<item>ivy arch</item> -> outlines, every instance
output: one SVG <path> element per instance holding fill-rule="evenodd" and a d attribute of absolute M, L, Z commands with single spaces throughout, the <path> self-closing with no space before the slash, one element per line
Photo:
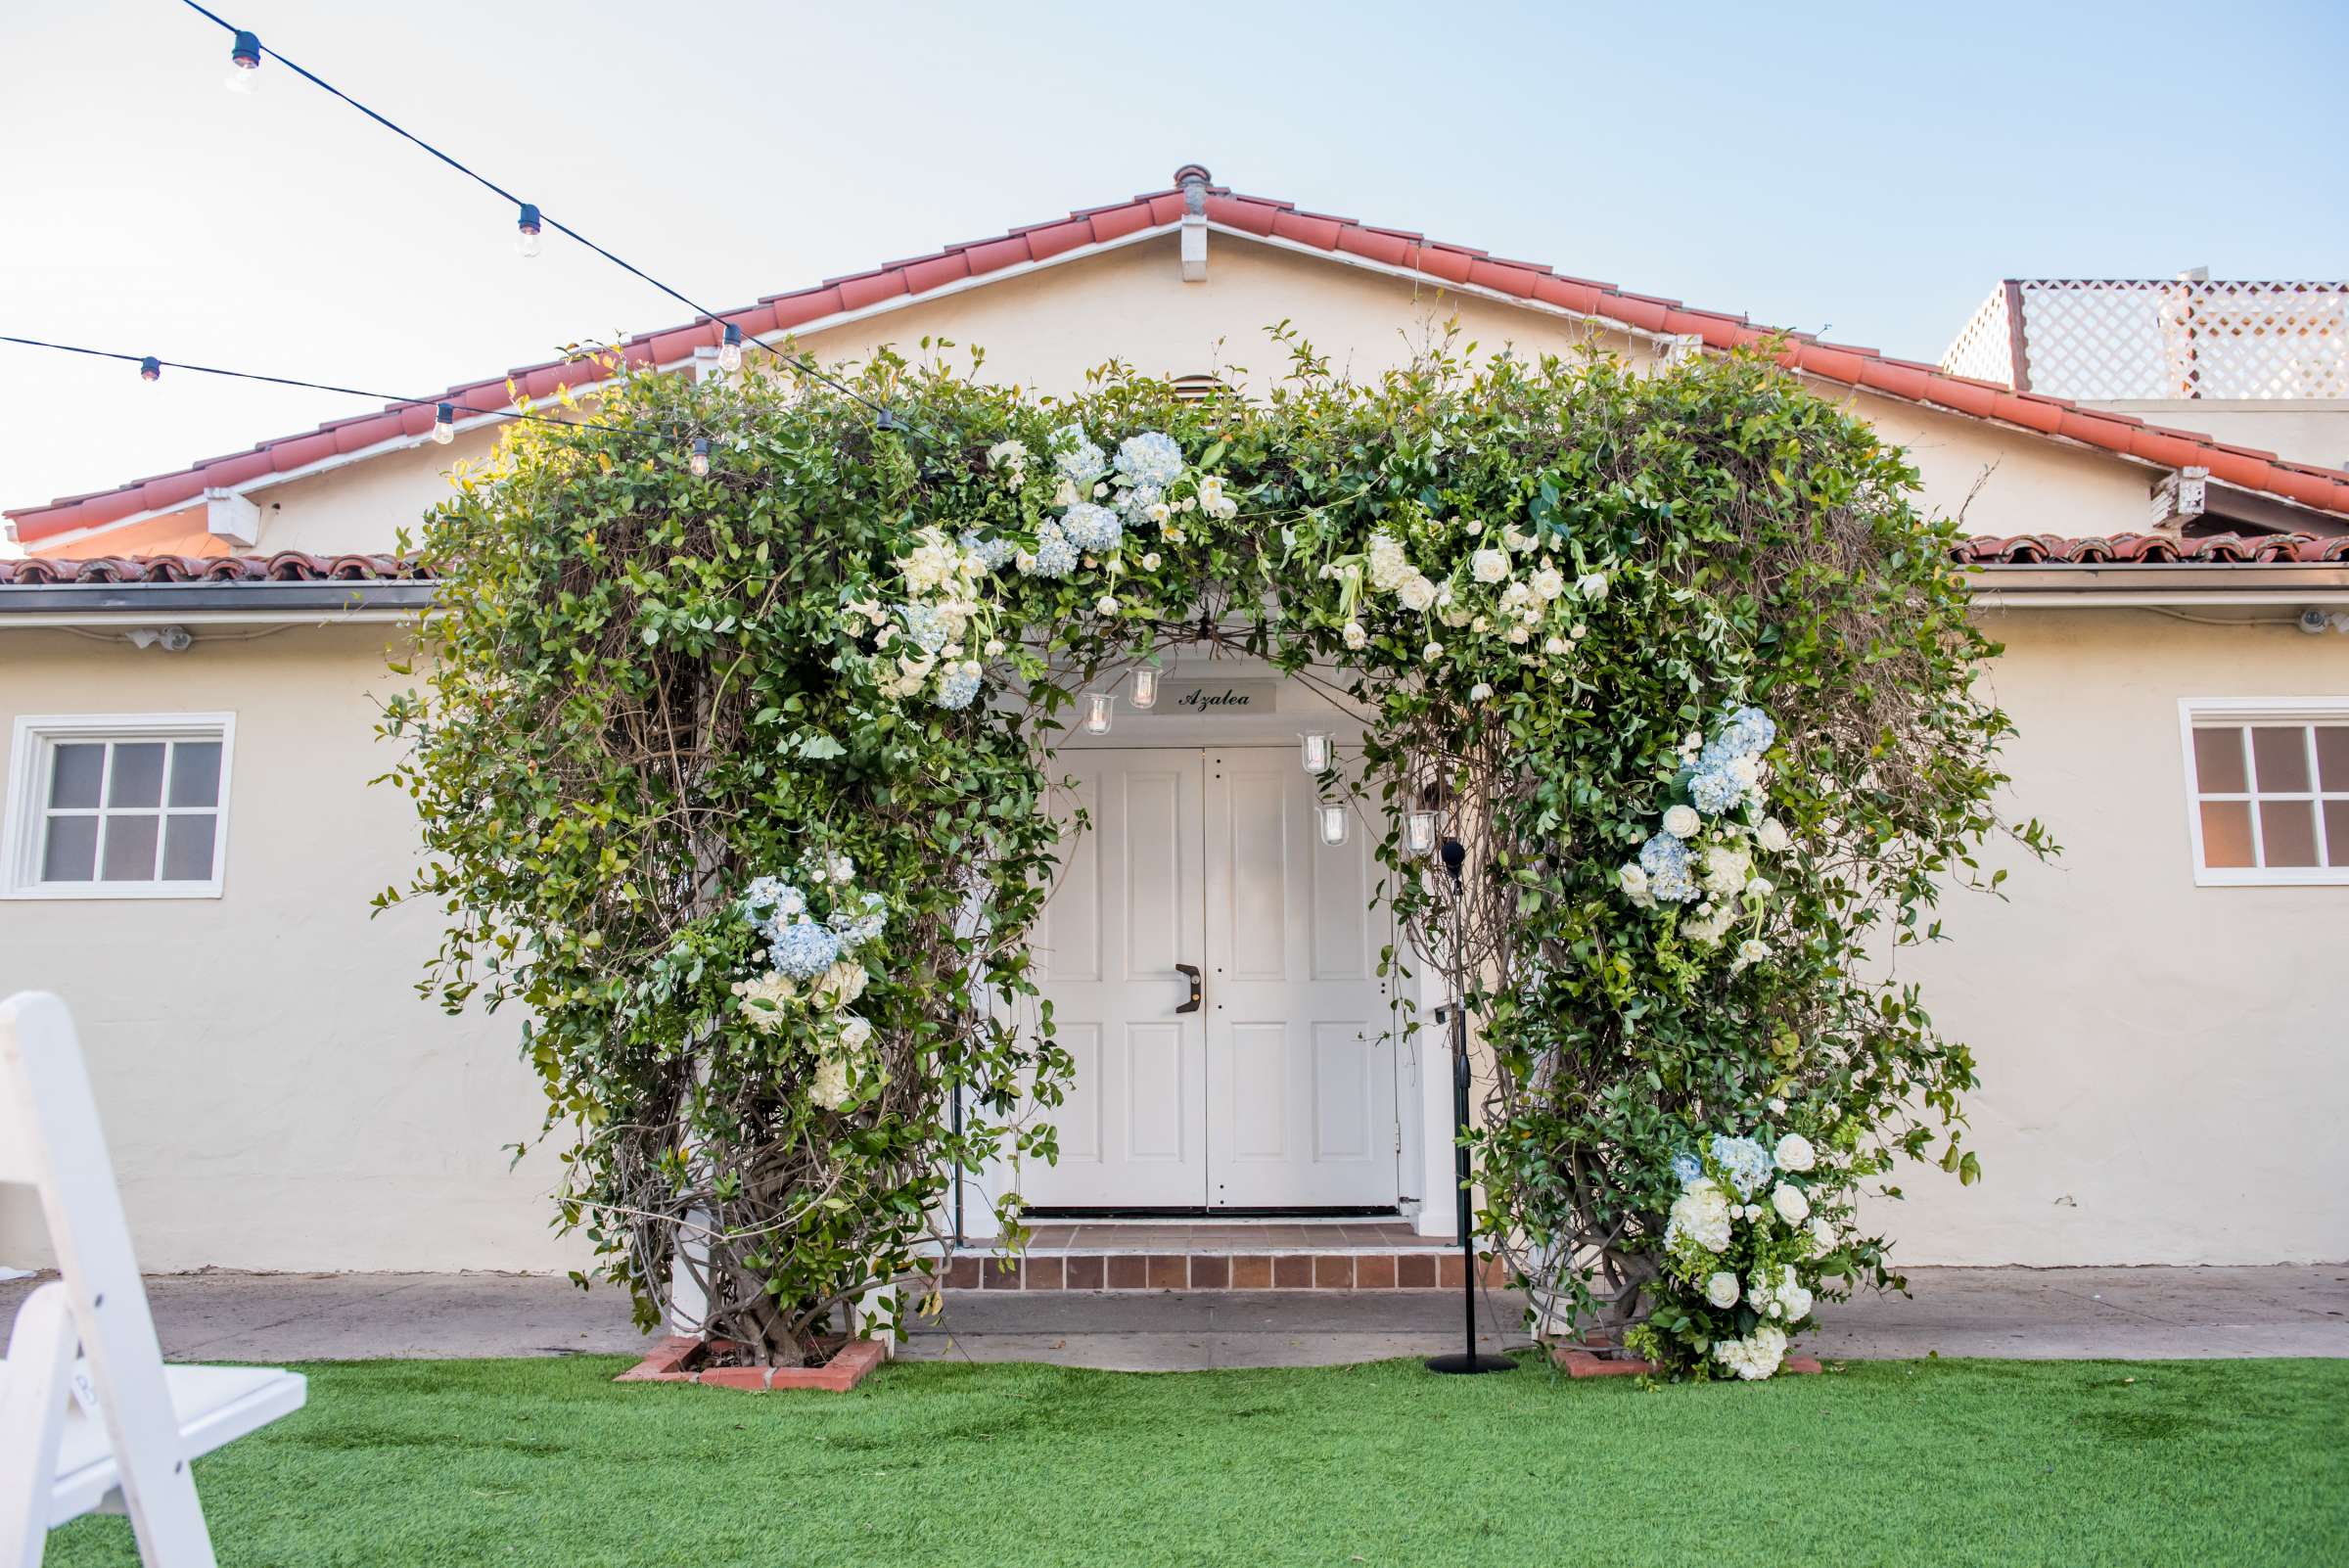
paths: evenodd
<path fill-rule="evenodd" d="M 1376 381 L 1351 382 L 1280 332 L 1288 371 L 1259 402 L 1105 369 L 1078 396 L 1039 399 L 930 357 L 841 368 L 840 390 L 748 377 L 618 377 L 576 425 L 524 425 L 426 521 L 419 546 L 442 582 L 438 614 L 418 626 L 421 679 L 385 715 L 423 826 L 424 867 L 400 897 L 432 900 L 449 922 L 424 986 L 446 1006 L 519 1004 L 566 1174 L 556 1207 L 652 1321 L 680 1249 L 707 1277 L 707 1329 L 776 1362 L 805 1359 L 837 1303 L 926 1266 L 945 1184 L 998 1149 L 1046 1160 L 1067 1053 L 993 1003 L 1036 992 L 1023 939 L 1047 895 L 1059 835 L 1042 807 L 1073 704 L 1123 667 L 1201 635 L 1332 684 L 1365 715 L 1364 789 L 1384 810 L 1384 893 L 1412 947 L 1467 997 L 1492 1063 L 1478 1144 L 1488 1233 L 1560 1320 L 1610 1319 L 1676 1371 L 1766 1376 L 1817 1297 L 1892 1279 L 1884 1243 L 1856 1222 L 1859 1186 L 1913 1155 L 1971 1178 L 1958 1103 L 1975 1079 L 1966 1048 L 1938 1038 L 1915 992 L 1869 979 L 1869 945 L 1918 940 L 1944 883 L 1970 879 L 1993 814 L 2004 717 L 1972 685 L 1994 647 L 1969 623 L 1951 525 L 1920 515 L 1904 456 L 1756 354 L 1644 370 L 1605 357 L 1474 359 L 1449 341 Z M 1412 853 L 1408 814 L 1430 811 L 1469 852 L 1458 902 Z"/>

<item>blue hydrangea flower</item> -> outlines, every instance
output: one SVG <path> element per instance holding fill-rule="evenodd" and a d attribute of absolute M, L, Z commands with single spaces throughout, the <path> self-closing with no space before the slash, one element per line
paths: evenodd
<path fill-rule="evenodd" d="M 1117 471 L 1134 484 L 1163 487 L 1175 482 L 1183 473 L 1184 463 L 1178 444 L 1170 437 L 1159 432 L 1144 432 L 1128 438 L 1120 444 L 1116 462 Z"/>
<path fill-rule="evenodd" d="M 886 926 L 886 902 L 878 894 L 866 893 L 852 909 L 847 903 L 834 911 L 830 925 L 839 942 L 839 951 L 845 954 L 877 938 Z"/>
<path fill-rule="evenodd" d="M 1659 832 L 1646 841 L 1638 855 L 1639 866 L 1648 874 L 1648 893 L 1661 902 L 1690 902 L 1700 896 L 1685 841 L 1666 832 Z"/>
<path fill-rule="evenodd" d="M 1671 1163 L 1671 1168 L 1676 1177 L 1683 1187 L 1701 1177 L 1703 1174 L 1702 1164 L 1694 1154 L 1684 1151 L 1675 1155 Z"/>
<path fill-rule="evenodd" d="M 804 894 L 797 888 L 772 875 L 763 875 L 753 880 L 746 889 L 741 904 L 745 914 L 755 917 L 760 910 L 771 910 L 777 917 L 790 918 L 805 912 L 807 903 Z"/>
<path fill-rule="evenodd" d="M 978 693 L 981 685 L 981 675 L 956 667 L 941 675 L 938 684 L 936 699 L 939 706 L 951 710 L 967 709 Z"/>
<path fill-rule="evenodd" d="M 1117 514 L 1108 508 L 1089 502 L 1080 502 L 1069 507 L 1059 521 L 1061 530 L 1072 544 L 1084 551 L 1102 552 L 1113 548 L 1121 538 L 1123 524 Z"/>
<path fill-rule="evenodd" d="M 1746 791 L 1744 784 L 1725 766 L 1707 766 L 1693 776 L 1689 785 L 1690 802 L 1701 811 L 1710 815 L 1718 815 L 1736 807 L 1744 798 Z"/>
<path fill-rule="evenodd" d="M 1164 493 L 1160 486 L 1149 484 L 1136 484 L 1125 490 L 1115 498 L 1115 506 L 1129 520 L 1145 517 L 1149 509 L 1163 501 Z"/>
<path fill-rule="evenodd" d="M 1090 441 L 1082 425 L 1073 424 L 1054 434 L 1053 443 L 1056 450 L 1055 467 L 1060 476 L 1082 489 L 1101 480 L 1108 473 L 1108 462 L 1100 447 Z"/>
<path fill-rule="evenodd" d="M 1767 751 L 1774 741 L 1776 730 L 1774 722 L 1760 709 L 1749 706 L 1734 711 L 1705 749 L 1701 761 L 1708 763 L 1720 761 L 1735 756 L 1758 755 Z"/>
<path fill-rule="evenodd" d="M 1712 1140 L 1711 1151 L 1716 1162 L 1723 1168 L 1741 1198 L 1749 1198 L 1768 1177 L 1774 1165 L 1772 1155 L 1755 1139 L 1743 1136 L 1733 1138 L 1717 1133 Z"/>
<path fill-rule="evenodd" d="M 805 917 L 773 927 L 768 958 L 777 971 L 791 978 L 804 980 L 815 978 L 827 970 L 840 954 L 842 945 L 839 935 L 826 926 Z"/>
<path fill-rule="evenodd" d="M 938 610 L 930 606 L 917 604 L 904 604 L 899 611 L 909 638 L 926 653 L 936 655 L 944 645 L 948 637 L 944 618 Z"/>
<path fill-rule="evenodd" d="M 1078 566 L 1078 551 L 1058 526 L 1048 523 L 1039 528 L 1037 545 L 1032 557 L 1028 575 L 1049 578 L 1063 578 Z"/>
<path fill-rule="evenodd" d="M 975 530 L 967 530 L 959 537 L 961 546 L 980 561 L 983 568 L 990 572 L 997 570 L 1015 555 L 1016 547 L 1012 541 L 1002 538 L 984 538 Z"/>

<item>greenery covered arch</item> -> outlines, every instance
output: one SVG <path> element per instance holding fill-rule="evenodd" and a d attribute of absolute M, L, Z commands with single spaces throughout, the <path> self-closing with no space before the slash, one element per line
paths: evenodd
<path fill-rule="evenodd" d="M 1819 1296 L 1888 1278 L 1884 1245 L 1854 1223 L 1859 1183 L 1920 1154 L 1971 1178 L 1958 1125 L 1971 1057 L 1936 1036 L 1914 992 L 1867 979 L 1869 946 L 1919 938 L 1938 892 L 1991 831 L 2003 717 L 1971 684 L 1992 648 L 1969 623 L 1949 526 L 1920 516 L 1904 457 L 1759 356 L 1690 360 L 1650 374 L 1606 357 L 1473 360 L 1447 345 L 1371 383 L 1348 382 L 1285 337 L 1290 372 L 1261 400 L 1182 401 L 1168 385 L 1112 369 L 1064 400 L 885 355 L 831 386 L 760 375 L 619 377 L 576 425 L 526 424 L 427 521 L 421 550 L 441 580 L 417 687 L 389 707 L 428 854 L 411 890 L 450 918 L 426 986 L 447 1005 L 519 1003 L 567 1171 L 558 1208 L 649 1318 L 668 1301 L 672 1257 L 706 1276 L 709 1330 L 774 1361 L 803 1360 L 838 1303 L 921 1267 L 952 1174 L 1002 1148 L 1044 1159 L 1067 1055 L 999 1004 L 1036 992 L 1024 944 L 1055 867 L 1051 743 L 1078 694 L 1174 642 L 1206 636 L 1336 686 L 1365 715 L 1366 790 L 1387 807 L 1385 892 L 1412 945 L 1467 994 L 1495 1070 L 1480 1132 L 1485 1230 L 1558 1315 L 1611 1317 L 1676 1370 L 1766 1376 Z M 1399 823 L 1427 809 L 1469 850 L 1460 896 L 1424 874 Z"/>

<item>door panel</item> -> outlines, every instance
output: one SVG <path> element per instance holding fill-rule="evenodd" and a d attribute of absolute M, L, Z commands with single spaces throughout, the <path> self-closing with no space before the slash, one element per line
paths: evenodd
<path fill-rule="evenodd" d="M 1366 905 L 1377 874 L 1368 830 L 1359 821 L 1346 846 L 1322 846 L 1313 830 L 1315 790 L 1291 748 L 1211 750 L 1206 780 L 1207 1141 L 1210 1207 L 1384 1207 L 1398 1201 L 1395 1050 L 1387 990 L 1376 974 L 1381 921 Z"/>
<path fill-rule="evenodd" d="M 1203 753 L 1184 750 L 1064 752 L 1052 764 L 1077 787 L 1053 802 L 1063 820 L 1081 805 L 1092 825 L 1063 848 L 1063 874 L 1032 939 L 1043 994 L 1053 1005 L 1057 1037 L 1077 1062 L 1066 1102 L 1052 1113 L 1062 1145 L 1057 1165 L 1029 1162 L 1015 1182 L 1028 1205 L 1048 1207 L 1199 1207 L 1206 1189 L 1205 1015 L 1174 1012 L 1189 996 L 1189 983 L 1174 965 L 1198 962 L 1203 948 Z"/>

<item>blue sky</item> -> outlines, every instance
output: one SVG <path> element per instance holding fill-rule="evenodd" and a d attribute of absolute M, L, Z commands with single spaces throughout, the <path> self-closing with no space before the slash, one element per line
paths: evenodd
<path fill-rule="evenodd" d="M 2342 278 L 2349 270 L 2337 78 L 2349 28 L 2344 5 L 1681 6 L 1100 5 L 792 5 L 490 0 L 395 7 L 232 0 L 231 20 L 658 275 L 718 307 L 1152 188 L 1193 159 L 1229 186 L 1930 359 L 2001 276 L 2158 275 L 2204 263 L 2218 276 Z M 250 100 L 225 93 L 227 36 L 174 0 L 23 0 L 0 16 L 0 330 L 413 394 L 546 356 L 559 343 L 682 320 L 672 301 L 554 236 L 538 261 L 517 259 L 509 209 L 273 64 Z M 20 505 L 162 471 L 369 406 L 354 399 L 136 372 L 0 346 L 0 503 Z"/>

